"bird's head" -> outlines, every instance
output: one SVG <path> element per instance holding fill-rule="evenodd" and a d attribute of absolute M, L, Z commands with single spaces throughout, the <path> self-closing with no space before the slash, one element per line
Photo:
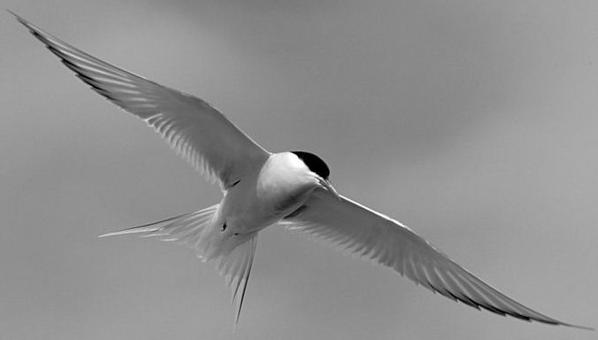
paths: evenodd
<path fill-rule="evenodd" d="M 322 187 L 337 196 L 338 194 L 332 185 L 329 178 L 330 174 L 330 170 L 326 163 L 318 156 L 312 153 L 307 152 L 303 151 L 290 151 L 294 154 L 302 161 L 309 170 L 311 176 L 313 176 L 317 183 Z"/>

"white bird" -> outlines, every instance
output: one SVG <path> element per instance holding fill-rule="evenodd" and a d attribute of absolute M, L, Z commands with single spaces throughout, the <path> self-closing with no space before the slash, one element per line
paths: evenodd
<path fill-rule="evenodd" d="M 278 225 L 306 232 L 329 241 L 340 248 L 349 251 L 393 269 L 416 283 L 453 300 L 462 302 L 477 309 L 481 307 L 497 314 L 506 315 L 529 321 L 591 329 L 563 322 L 535 311 L 515 301 L 484 282 L 456 263 L 409 228 L 397 221 L 338 194 L 330 183 L 328 166 L 322 159 L 311 153 L 297 151 L 273 153 L 267 151 L 242 132 L 220 112 L 201 99 L 161 85 L 107 63 L 84 52 L 48 33 L 11 12 L 38 39 L 84 82 L 116 105 L 142 119 L 162 136 L 174 149 L 198 170 L 220 184 L 224 196 L 219 203 L 204 209 L 144 225 L 106 234 L 101 236 L 137 234 L 182 242 L 195 249 L 201 260 L 213 262 L 232 289 L 236 325 L 239 318 L 256 248 L 258 233 L 267 226 Z"/>

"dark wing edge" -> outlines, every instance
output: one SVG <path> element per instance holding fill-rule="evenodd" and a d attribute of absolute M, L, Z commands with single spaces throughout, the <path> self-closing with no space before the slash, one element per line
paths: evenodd
<path fill-rule="evenodd" d="M 458 301 L 477 309 L 482 308 L 497 314 L 525 320 L 590 330 L 594 328 L 563 322 L 535 311 L 515 301 L 480 279 L 442 253 L 424 239 L 399 222 L 374 211 L 341 195 L 341 200 L 324 190 L 317 190 L 299 212 L 281 223 L 292 230 L 299 230 L 324 240 L 347 252 L 391 268 L 403 276 L 407 277 L 417 284 L 457 302 Z"/>
<path fill-rule="evenodd" d="M 87 84 L 96 92 L 128 112 L 138 116 L 157 131 L 180 155 L 211 180 L 219 180 L 223 188 L 227 188 L 241 177 L 248 167 L 261 165 L 270 154 L 228 120 L 223 114 L 199 98 L 161 85 L 103 61 L 82 51 L 37 27 L 13 12 L 8 11 L 54 54 L 60 58 L 61 62 L 75 73 L 77 77 Z"/>

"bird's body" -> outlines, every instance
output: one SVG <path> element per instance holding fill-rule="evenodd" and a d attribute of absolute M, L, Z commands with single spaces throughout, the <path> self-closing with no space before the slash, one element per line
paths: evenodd
<path fill-rule="evenodd" d="M 247 239 L 255 235 L 261 230 L 278 222 L 301 206 L 308 198 L 310 193 L 319 186 L 318 181 L 305 170 L 305 166 L 296 155 L 290 152 L 283 152 L 270 154 L 263 164 L 236 181 L 233 185 L 226 190 L 211 221 L 205 228 L 204 240 L 209 240 L 209 245 L 199 246 L 200 250 L 207 252 L 200 255 L 207 260 L 226 254 Z"/>
<path fill-rule="evenodd" d="M 309 175 L 305 166 L 293 152 L 272 153 L 257 172 L 248 176 L 247 180 L 241 180 L 227 191 L 221 203 L 223 220 L 232 234 L 256 232 L 268 226 L 277 222 L 295 210 L 306 201 L 310 193 L 318 187 L 319 183 L 314 176 Z"/>
<path fill-rule="evenodd" d="M 267 227 L 276 223 L 299 208 L 308 198 L 310 193 L 320 185 L 313 176 L 306 175 L 305 167 L 293 153 L 289 152 L 271 154 L 261 167 L 257 170 L 248 174 L 226 190 L 209 227 L 209 238 L 214 241 L 213 248 L 220 250 L 227 249 L 226 243 L 235 244 L 238 239 L 254 234 Z"/>
<path fill-rule="evenodd" d="M 192 247 L 203 260 L 213 262 L 232 288 L 237 321 L 239 317 L 252 265 L 259 231 L 272 225 L 279 225 L 295 230 L 300 230 L 324 239 L 337 246 L 390 268 L 433 291 L 476 308 L 483 308 L 501 315 L 508 315 L 525 320 L 585 328 L 560 321 L 535 311 L 515 301 L 484 282 L 456 263 L 400 222 L 359 204 L 337 193 L 329 181 L 330 170 L 324 161 L 313 154 L 300 151 L 273 153 L 267 151 L 242 132 L 221 113 L 201 99 L 161 85 L 109 64 L 82 51 L 47 33 L 18 16 L 16 17 L 69 68 L 95 91 L 123 109 L 142 119 L 165 139 L 171 146 L 197 169 L 220 184 L 223 194 L 221 201 L 213 206 L 160 221 L 103 235 L 137 234 L 182 242 Z"/>

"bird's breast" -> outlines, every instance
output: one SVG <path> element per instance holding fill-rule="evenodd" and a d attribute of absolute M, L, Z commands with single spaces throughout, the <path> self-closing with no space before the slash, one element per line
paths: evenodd
<path fill-rule="evenodd" d="M 225 198 L 226 205 L 225 214 L 230 225 L 239 230 L 246 231 L 255 231 L 266 227 L 278 221 L 302 205 L 307 199 L 312 191 L 317 187 L 317 183 L 299 167 L 286 157 L 275 156 L 267 161 L 253 179 L 242 181 L 229 191 Z"/>
<path fill-rule="evenodd" d="M 301 163 L 297 163 L 293 157 L 285 154 L 278 154 L 270 159 L 264 166 L 258 175 L 256 189 L 256 193 L 265 208 L 270 209 L 275 212 L 283 214 L 289 210 L 297 207 L 307 198 L 306 196 L 318 185 L 312 177 L 308 175 L 308 169 Z"/>

